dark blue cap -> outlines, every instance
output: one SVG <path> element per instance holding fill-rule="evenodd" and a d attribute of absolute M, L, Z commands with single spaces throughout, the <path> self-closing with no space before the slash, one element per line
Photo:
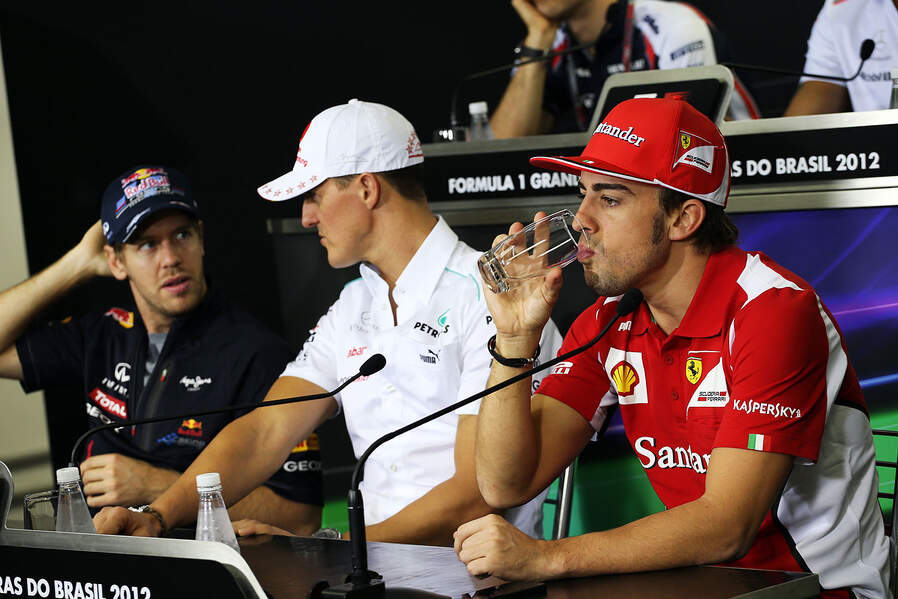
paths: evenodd
<path fill-rule="evenodd" d="M 189 180 L 181 173 L 165 166 L 143 165 L 128 170 L 111 182 L 103 193 L 101 215 L 103 231 L 107 241 L 111 245 L 127 242 L 143 221 L 151 215 L 163 210 L 180 210 L 198 218 L 199 214 L 197 205 L 191 196 Z"/>

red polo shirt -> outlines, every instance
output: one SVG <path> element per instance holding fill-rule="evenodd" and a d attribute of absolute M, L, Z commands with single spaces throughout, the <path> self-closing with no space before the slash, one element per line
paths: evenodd
<path fill-rule="evenodd" d="M 889 554 L 877 501 L 872 439 L 864 400 L 836 323 L 808 283 L 764 256 L 733 247 L 711 255 L 696 293 L 680 325 L 668 336 L 654 322 L 645 302 L 627 320 L 621 319 L 597 345 L 554 368 L 537 391 L 569 404 L 600 431 L 609 407 L 619 405 L 627 436 L 660 499 L 669 508 L 694 500 L 704 493 L 705 474 L 713 447 L 728 447 L 795 455 L 796 463 L 784 489 L 764 521 L 749 553 L 735 563 L 743 567 L 817 571 L 824 588 L 884 589 Z M 613 318 L 618 298 L 601 298 L 573 323 L 560 352 L 566 352 L 589 341 Z"/>

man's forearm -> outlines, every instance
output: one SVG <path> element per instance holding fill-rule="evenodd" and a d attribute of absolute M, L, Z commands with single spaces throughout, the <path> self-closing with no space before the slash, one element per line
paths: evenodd
<path fill-rule="evenodd" d="M 57 261 L 36 275 L 0 294 L 0 351 L 9 348 L 22 334 L 33 319 L 43 310 L 75 287 L 93 276 L 85 267 L 85 263 L 73 249 Z"/>
<path fill-rule="evenodd" d="M 441 546 L 452 545 L 452 533 L 463 523 L 487 514 L 493 511 L 476 492 L 473 480 L 466 484 L 453 478 L 442 483 L 386 520 L 366 527 L 366 536 L 368 541 L 374 541 Z"/>
<path fill-rule="evenodd" d="M 483 399 L 477 419 L 476 466 L 478 486 L 487 503 L 496 507 L 508 507 L 529 499 L 528 492 L 538 457 L 538 443 L 531 412 L 531 379 L 528 377 L 521 381 L 489 395 Z M 510 358 L 522 357 L 532 355 L 539 340 L 539 336 L 507 342 L 498 336 L 496 350 L 500 355 Z M 521 373 L 523 369 L 506 367 L 494 360 L 487 386 L 491 386 Z"/>
<path fill-rule="evenodd" d="M 242 499 L 228 509 L 231 520 L 252 519 L 271 524 L 300 536 L 308 536 L 321 528 L 322 507 L 289 500 L 279 495 L 263 484 L 255 489 Z"/>
<path fill-rule="evenodd" d="M 217 472 L 221 475 L 223 496 L 227 505 L 234 504 L 260 485 L 274 473 L 283 461 L 284 456 L 280 453 L 280 445 L 292 447 L 289 442 L 278 444 L 276 435 L 260 434 L 252 418 L 255 412 L 234 421 L 221 431 L 176 482 L 151 505 L 163 514 L 169 527 L 190 523 L 195 519 L 198 502 L 195 481 L 196 475 L 208 472 Z M 245 440 L 251 440 L 256 451 L 251 452 L 245 451 Z M 267 408 L 274 411 L 279 408 Z"/>
<path fill-rule="evenodd" d="M 544 122 L 546 118 L 542 103 L 547 71 L 547 63 L 544 61 L 520 66 L 512 77 L 500 102 L 489 121 L 495 138 L 507 138 L 520 137 L 545 133 Z"/>
<path fill-rule="evenodd" d="M 694 565 L 719 563 L 739 558 L 747 548 L 742 542 L 724 509 L 716 508 L 701 500 L 697 500 L 672 509 L 656 513 L 620 527 L 546 543 L 537 567 L 537 578 L 562 578 L 603 574 L 636 572 Z"/>

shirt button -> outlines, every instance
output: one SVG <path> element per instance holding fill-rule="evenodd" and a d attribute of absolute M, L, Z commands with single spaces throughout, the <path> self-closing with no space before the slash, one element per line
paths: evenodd
<path fill-rule="evenodd" d="M 395 473 L 396 472 L 398 471 L 398 467 L 395 463 L 390 466 L 390 470 Z"/>
<path fill-rule="evenodd" d="M 664 359 L 665 363 L 668 365 L 672 365 L 673 363 L 673 357 L 669 355 L 666 355 Z"/>
<path fill-rule="evenodd" d="M 673 399 L 674 400 L 678 400 L 679 396 L 677 391 L 672 391 L 671 396 Z"/>

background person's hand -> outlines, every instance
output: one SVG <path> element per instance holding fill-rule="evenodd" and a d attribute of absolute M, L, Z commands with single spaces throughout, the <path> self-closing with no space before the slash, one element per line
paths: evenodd
<path fill-rule="evenodd" d="M 80 468 L 87 504 L 91 507 L 118 506 L 137 506 L 151 503 L 163 493 L 180 475 L 177 471 L 153 466 L 146 462 L 119 454 L 112 453 L 93 456 L 81 463 Z"/>

